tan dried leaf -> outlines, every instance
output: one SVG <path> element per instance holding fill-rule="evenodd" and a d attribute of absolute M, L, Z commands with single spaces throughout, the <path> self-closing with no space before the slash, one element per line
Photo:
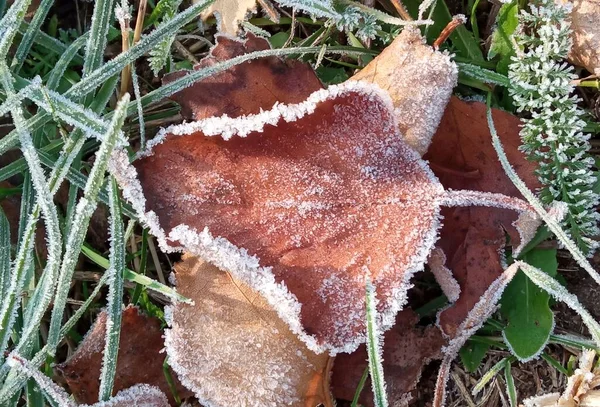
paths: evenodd
<path fill-rule="evenodd" d="M 596 356 L 596 352 L 592 350 L 584 350 L 580 356 L 579 364 L 573 375 L 568 378 L 566 389 L 562 394 L 556 393 L 547 394 L 526 399 L 524 402 L 524 407 L 600 407 L 600 390 L 595 390 L 600 384 L 600 367 L 594 367 L 594 361 Z"/>
<path fill-rule="evenodd" d="M 399 126 L 400 133 L 404 135 L 406 142 L 422 156 L 427 150 L 438 126 L 457 80 L 458 73 L 457 68 L 448 55 L 442 54 L 426 44 L 418 29 L 407 27 L 401 33 L 383 52 L 351 79 L 365 81 L 376 84 L 388 92 L 393 101 Z"/>
<path fill-rule="evenodd" d="M 256 10 L 256 0 L 216 0 L 207 9 L 202 12 L 201 17 L 205 20 L 212 15 L 216 17 L 219 31 L 223 33 L 232 34 L 236 34 L 239 30 L 240 24 L 245 20 L 246 16 L 249 12 L 254 13 Z"/>
<path fill-rule="evenodd" d="M 194 391 L 200 402 L 205 406 L 298 406 L 313 407 L 322 403 L 326 406 L 332 406 L 328 380 L 332 359 L 326 354 L 317 355 L 311 351 L 295 336 L 261 295 L 239 280 L 196 257 L 184 254 L 183 261 L 175 265 L 178 292 L 194 300 L 194 305 L 179 303 L 170 307 L 168 312 L 171 328 L 166 331 L 166 345 L 169 361 L 185 385 Z"/>
<path fill-rule="evenodd" d="M 572 0 L 573 8 L 571 15 L 572 23 L 571 21 L 573 46 L 569 55 L 569 58 L 573 63 L 584 67 L 593 74 L 600 75 L 600 0 Z"/>

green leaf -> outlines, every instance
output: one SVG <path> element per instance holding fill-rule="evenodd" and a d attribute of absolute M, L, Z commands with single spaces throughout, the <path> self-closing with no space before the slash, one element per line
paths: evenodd
<path fill-rule="evenodd" d="M 538 355 L 545 346 L 554 327 L 554 317 L 549 305 L 549 294 L 535 285 L 524 273 L 518 273 L 507 287 L 501 299 L 501 312 L 507 321 L 507 325 L 503 332 L 504 340 L 517 358 L 522 361 L 527 361 Z M 556 249 L 536 249 L 524 254 L 523 260 L 551 276 L 556 276 L 558 266 L 556 256 Z"/>
<path fill-rule="evenodd" d="M 473 373 L 477 370 L 490 347 L 489 344 L 471 341 L 468 341 L 461 349 L 459 353 L 462 363 L 469 373 Z"/>
<path fill-rule="evenodd" d="M 321 81 L 327 84 L 336 84 L 341 83 L 345 81 L 349 78 L 345 68 L 336 68 L 324 66 L 319 66 L 316 71 L 317 75 Z"/>
<path fill-rule="evenodd" d="M 509 3 L 502 6 L 499 12 L 497 20 L 497 26 L 493 33 L 490 48 L 488 54 L 488 59 L 499 57 L 497 71 L 504 74 L 508 73 L 508 66 L 511 58 L 515 52 L 512 43 L 511 38 L 517 27 L 518 23 L 518 5 L 515 3 Z"/>

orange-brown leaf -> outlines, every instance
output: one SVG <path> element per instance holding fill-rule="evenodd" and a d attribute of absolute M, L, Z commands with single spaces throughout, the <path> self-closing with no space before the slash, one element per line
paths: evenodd
<path fill-rule="evenodd" d="M 181 114 L 186 120 L 198 120 L 214 116 L 226 115 L 233 117 L 259 113 L 261 109 L 268 110 L 276 103 L 298 103 L 306 99 L 312 92 L 322 88 L 321 83 L 309 65 L 296 60 L 286 60 L 276 57 L 269 57 L 252 60 L 235 66 L 225 71 L 201 80 L 170 97 L 182 107 Z M 270 49 L 270 44 L 264 39 L 248 33 L 245 41 L 238 41 L 226 36 L 217 36 L 216 46 L 211 49 L 210 54 L 193 68 L 198 70 L 235 57 L 257 51 Z M 164 81 L 169 82 L 187 75 L 190 71 L 178 71 L 165 76 Z"/>
<path fill-rule="evenodd" d="M 389 328 L 404 300 L 410 277 L 422 267 L 436 236 L 438 224 L 439 198 L 443 190 L 424 162 L 400 137 L 389 98 L 366 84 L 349 82 L 316 93 L 300 105 L 281 106 L 255 116 L 232 119 L 209 119 L 170 128 L 151 145 L 151 154 L 134 163 L 135 171 L 129 167 L 123 153 L 113 163 L 113 172 L 117 174 L 127 196 L 168 250 L 183 247 L 236 276 L 264 295 L 296 333 L 315 351 L 352 351 L 365 339 L 365 278 L 370 275 L 376 286 L 384 326 Z"/>
<path fill-rule="evenodd" d="M 461 296 L 453 306 L 442 313 L 440 322 L 444 332 L 453 336 L 457 327 L 487 288 L 503 271 L 500 251 L 505 245 L 505 229 L 510 234 L 513 244 L 519 241 L 519 235 L 512 224 L 518 217 L 514 211 L 496 208 L 468 207 L 467 208 L 443 208 L 444 223 L 438 244 L 446 254 L 448 265 L 461 287 Z M 467 189 L 499 193 L 517 197 L 521 196 L 503 171 L 492 145 L 486 117 L 486 104 L 475 102 L 464 102 L 452 97 L 425 159 L 430 160 L 431 167 L 446 189 Z M 518 150 L 519 143 L 519 118 L 499 110 L 494 110 L 493 115 L 496 128 L 512 165 L 530 188 L 535 189 L 540 185 L 534 175 L 535 164 L 527 161 Z"/>

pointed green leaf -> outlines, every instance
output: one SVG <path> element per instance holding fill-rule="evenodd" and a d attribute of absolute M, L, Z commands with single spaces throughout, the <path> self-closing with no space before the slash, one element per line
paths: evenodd
<path fill-rule="evenodd" d="M 501 313 L 508 322 L 503 334 L 505 341 L 517 358 L 522 361 L 530 360 L 538 355 L 546 345 L 554 325 L 554 317 L 549 305 L 549 294 L 535 285 L 524 273 L 518 273 L 507 287 L 501 300 Z M 524 255 L 523 260 L 535 267 L 539 268 L 551 276 L 556 276 L 557 266 L 556 249 L 534 249 Z"/>

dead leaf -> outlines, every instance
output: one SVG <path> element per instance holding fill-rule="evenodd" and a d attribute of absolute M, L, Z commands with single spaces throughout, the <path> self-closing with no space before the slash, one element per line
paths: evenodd
<path fill-rule="evenodd" d="M 499 251 L 505 246 L 505 229 L 516 243 L 520 236 L 512 225 L 517 219 L 516 212 L 497 208 L 467 207 L 466 208 L 443 208 L 444 223 L 438 244 L 446 254 L 448 265 L 461 286 L 461 294 L 457 302 L 439 316 L 441 327 L 446 334 L 454 336 L 456 329 L 491 283 L 498 278 L 504 269 Z M 464 102 L 452 97 L 428 153 L 423 158 L 430 160 L 430 165 L 444 187 L 450 189 L 471 189 L 481 191 L 494 192 L 517 197 L 522 196 L 504 173 L 493 148 L 486 118 L 486 105 L 478 102 Z M 494 109 L 493 114 L 496 128 L 505 148 L 509 161 L 531 190 L 541 186 L 534 174 L 535 164 L 527 161 L 517 148 L 521 143 L 519 136 L 519 119 L 508 113 Z"/>
<path fill-rule="evenodd" d="M 166 396 L 159 388 L 145 384 L 140 384 L 128 388 L 119 392 L 107 401 L 95 403 L 90 407 L 168 407 L 169 403 Z M 138 365 L 137 369 L 144 368 L 139 366 Z"/>
<path fill-rule="evenodd" d="M 600 45 L 600 0 L 571 0 L 573 7 L 571 14 L 571 23 L 573 44 L 569 54 L 569 58 L 573 63 L 584 67 L 593 74 L 600 75 Z"/>
<path fill-rule="evenodd" d="M 423 367 L 430 361 L 441 357 L 440 351 L 445 342 L 439 329 L 435 326 L 421 327 L 417 326 L 419 316 L 410 309 L 405 309 L 398 314 L 394 327 L 385 333 L 383 344 L 383 363 L 387 394 L 390 405 L 395 406 L 405 405 L 410 399 L 410 392 L 414 390 L 420 378 Z M 362 375 L 367 365 L 367 354 L 365 346 L 361 345 L 352 355 L 343 353 L 336 356 L 332 378 L 332 390 L 336 398 L 346 400 L 352 400 Z M 368 407 L 373 406 L 373 396 L 371 387 L 368 379 L 359 398 L 360 404 Z"/>
<path fill-rule="evenodd" d="M 257 113 L 272 108 L 277 102 L 298 103 L 304 100 L 313 92 L 322 88 L 321 83 L 312 69 L 308 64 L 295 60 L 286 60 L 276 57 L 270 57 L 252 60 L 235 66 L 225 71 L 201 80 L 170 97 L 181 106 L 181 113 L 185 120 L 198 120 L 214 116 L 226 115 L 233 117 Z M 267 40 L 248 33 L 245 41 L 239 41 L 226 36 L 216 36 L 216 44 L 209 53 L 194 69 L 198 70 L 241 55 L 271 48 Z M 165 76 L 163 81 L 167 83 L 186 75 L 190 71 L 178 71 Z"/>
<path fill-rule="evenodd" d="M 240 24 L 246 19 L 247 14 L 256 12 L 256 0 L 215 0 L 210 6 L 201 13 L 201 17 L 205 20 L 212 15 L 216 16 L 219 32 L 230 34 L 232 35 L 238 33 Z"/>
<path fill-rule="evenodd" d="M 194 305 L 179 303 L 169 307 L 171 329 L 166 330 L 166 347 L 170 362 L 186 386 L 194 391 L 199 401 L 206 406 L 280 406 L 284 405 L 313 407 L 322 403 L 326 406 L 333 406 L 329 390 L 329 378 L 331 359 L 327 354 L 318 355 L 309 350 L 290 330 L 264 298 L 243 282 L 197 258 L 190 255 L 184 255 L 182 262 L 175 265 L 178 292 L 194 300 Z"/>
<path fill-rule="evenodd" d="M 565 390 L 562 394 L 556 393 L 546 394 L 532 397 L 524 401 L 525 407 L 596 407 L 600 406 L 600 390 L 596 390 L 600 385 L 600 368 L 594 365 L 594 360 L 596 357 L 596 352 L 592 350 L 584 350 L 580 356 L 578 367 L 568 379 Z"/>
<path fill-rule="evenodd" d="M 454 87 L 457 83 L 458 71 L 456 66 L 449 56 L 436 51 L 426 44 L 418 29 L 407 26 L 394 41 L 378 56 L 351 79 L 365 81 L 376 84 L 388 92 L 394 103 L 396 109 L 400 132 L 408 144 L 421 155 L 424 155 L 439 124 Z"/>
<path fill-rule="evenodd" d="M 368 273 L 376 285 L 385 327 L 392 325 L 396 313 L 404 302 L 410 276 L 421 268 L 435 239 L 438 225 L 438 201 L 444 192 L 424 162 L 401 140 L 388 97 L 365 83 L 349 82 L 313 94 L 303 104 L 276 107 L 258 115 L 239 118 L 212 118 L 169 128 L 150 145 L 151 154 L 134 163 L 135 169 L 130 167 L 123 153 L 116 154 L 111 165 L 129 199 L 166 250 L 185 248 L 227 271 L 259 291 L 313 351 L 352 351 L 365 340 L 365 284 Z"/>
<path fill-rule="evenodd" d="M 164 345 L 159 319 L 144 316 L 136 307 L 129 306 L 123 311 L 120 344 L 114 388 L 114 393 L 140 383 L 145 383 L 156 386 L 164 393 L 168 395 L 172 405 L 176 405 L 163 373 L 163 364 L 165 356 L 161 351 Z M 98 401 L 99 382 L 106 331 L 106 313 L 102 312 L 98 316 L 94 324 L 77 350 L 67 361 L 56 366 L 56 372 L 64 378 L 71 392 L 77 401 L 82 403 L 91 404 Z M 192 395 L 174 378 L 179 396 L 183 398 Z"/>

